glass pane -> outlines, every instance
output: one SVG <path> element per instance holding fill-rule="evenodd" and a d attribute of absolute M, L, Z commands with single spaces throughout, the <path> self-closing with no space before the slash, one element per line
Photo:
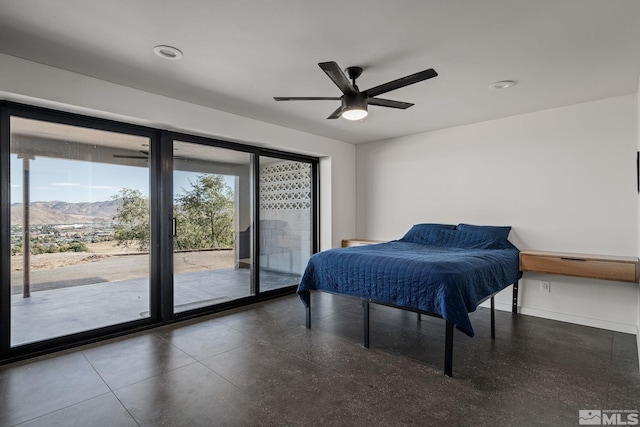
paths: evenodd
<path fill-rule="evenodd" d="M 312 234 L 311 211 L 311 164 L 307 163 L 264 157 L 260 157 L 260 188 L 260 240 L 259 244 L 260 258 L 260 290 L 264 291 L 289 286 L 296 285 L 312 252 L 311 238 Z"/>
<path fill-rule="evenodd" d="M 173 239 L 174 251 L 174 313 L 217 304 L 252 295 L 251 276 L 251 230 L 252 196 L 251 175 L 252 154 L 181 141 L 174 141 L 173 199 L 176 234 Z"/>
<path fill-rule="evenodd" d="M 12 116 L 11 121 L 11 337 L 11 346 L 33 342 L 143 318 L 149 316 L 149 176 L 149 138 L 27 119 Z"/>

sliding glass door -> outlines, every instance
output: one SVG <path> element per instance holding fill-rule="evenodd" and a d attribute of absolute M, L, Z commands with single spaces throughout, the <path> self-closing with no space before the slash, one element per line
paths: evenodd
<path fill-rule="evenodd" d="M 313 183 L 311 163 L 265 156 L 261 156 L 259 171 L 259 205 L 260 227 L 259 263 L 260 267 L 260 291 L 266 291 L 296 285 L 312 252 L 313 220 L 312 209 L 313 205 L 312 194 Z"/>
<path fill-rule="evenodd" d="M 253 154 L 204 144 L 173 140 L 173 297 L 174 313 L 210 306 L 235 300 L 253 295 L 252 278 L 252 176 Z"/>
<path fill-rule="evenodd" d="M 129 330 L 242 305 L 293 292 L 308 259 L 315 249 L 317 214 L 316 202 L 317 159 L 268 149 L 4 102 L 0 102 L 0 339 L 0 361 L 22 357 L 124 333 Z"/>
<path fill-rule="evenodd" d="M 150 185 L 149 158 L 151 141 L 149 137 L 94 129 L 19 117 L 10 117 L 10 245 L 11 249 L 10 298 L 11 347 L 150 317 L 149 299 L 149 241 L 150 237 L 149 190 Z"/>

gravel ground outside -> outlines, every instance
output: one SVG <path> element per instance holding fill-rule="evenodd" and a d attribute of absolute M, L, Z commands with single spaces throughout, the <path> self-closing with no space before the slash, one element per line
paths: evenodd
<path fill-rule="evenodd" d="M 134 248 L 126 248 L 117 246 L 112 242 L 86 244 L 89 250 L 85 252 L 71 252 L 30 255 L 31 271 L 42 270 L 93 262 L 110 257 L 118 257 L 135 255 L 147 257 L 148 253 L 139 251 Z M 212 251 L 196 251 L 178 252 L 174 254 L 175 265 L 181 272 L 188 271 L 197 271 L 201 269 L 222 268 L 233 266 L 233 250 L 216 250 Z M 23 259 L 22 255 L 11 256 L 11 272 L 21 272 L 23 268 Z"/>
<path fill-rule="evenodd" d="M 124 251 L 120 248 L 105 244 L 89 245 L 90 252 L 72 252 L 31 255 L 30 260 L 31 269 L 30 280 L 32 291 L 85 285 L 95 283 L 144 278 L 149 276 L 149 254 L 133 251 Z M 178 252 L 174 254 L 174 273 L 181 273 L 235 267 L 234 250 L 223 250 Z M 11 257 L 11 275 L 12 293 L 20 293 L 23 285 L 23 259 L 21 255 Z"/>

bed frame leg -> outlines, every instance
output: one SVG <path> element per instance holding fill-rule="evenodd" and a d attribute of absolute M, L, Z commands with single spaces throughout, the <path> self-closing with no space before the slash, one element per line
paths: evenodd
<path fill-rule="evenodd" d="M 369 332 L 369 301 L 365 300 L 362 301 L 363 309 L 363 323 L 364 325 L 363 344 L 365 348 L 370 348 L 369 337 L 370 339 Z"/>
<path fill-rule="evenodd" d="M 420 322 L 422 321 L 422 317 L 421 313 L 418 313 L 417 316 L 417 321 Z"/>
<path fill-rule="evenodd" d="M 454 325 L 451 321 L 446 321 L 445 351 L 445 358 L 444 375 L 451 377 L 452 375 L 452 367 L 453 345 L 453 334 L 454 330 L 453 329 Z"/>
<path fill-rule="evenodd" d="M 306 294 L 306 299 L 307 303 L 305 311 L 305 325 L 307 329 L 311 329 L 311 304 L 310 291 L 307 296 Z"/>
<path fill-rule="evenodd" d="M 492 296 L 491 299 L 491 338 L 495 340 L 495 305 L 494 296 Z"/>
<path fill-rule="evenodd" d="M 512 310 L 512 314 L 517 314 L 518 304 L 518 281 L 515 281 L 513 285 L 513 293 Z"/>

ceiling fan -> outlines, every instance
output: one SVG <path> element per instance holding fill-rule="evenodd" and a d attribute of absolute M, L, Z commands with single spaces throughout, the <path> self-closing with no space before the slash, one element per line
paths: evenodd
<path fill-rule="evenodd" d="M 147 150 L 138 150 L 138 152 L 142 154 L 138 155 L 115 154 L 112 155 L 113 158 L 130 159 L 138 159 L 148 161 L 149 159 L 149 151 Z M 184 157 L 174 155 L 173 158 L 174 160 L 179 159 L 184 159 Z"/>
<path fill-rule="evenodd" d="M 149 151 L 141 150 L 138 151 L 143 155 L 131 155 L 113 154 L 112 156 L 113 158 L 134 159 L 139 159 L 148 160 L 149 158 Z"/>
<path fill-rule="evenodd" d="M 318 63 L 322 69 L 343 93 L 342 97 L 274 97 L 274 101 L 297 101 L 320 100 L 341 100 L 341 105 L 326 119 L 336 119 L 340 117 L 350 120 L 360 120 L 368 115 L 368 105 L 402 109 L 406 109 L 415 104 L 379 98 L 376 96 L 437 76 L 437 71 L 429 69 L 379 85 L 361 92 L 356 84 L 356 80 L 363 71 L 362 67 L 353 66 L 346 68 L 346 76 L 335 61 Z"/>

